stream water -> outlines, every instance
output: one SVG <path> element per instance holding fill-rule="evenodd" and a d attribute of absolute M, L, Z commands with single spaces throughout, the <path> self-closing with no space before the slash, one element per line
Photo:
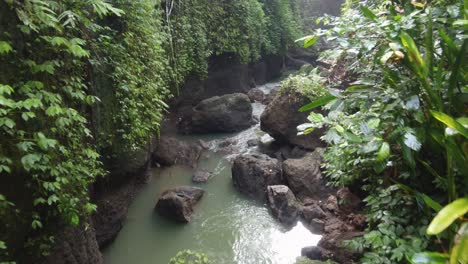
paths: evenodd
<path fill-rule="evenodd" d="M 128 217 L 124 227 L 115 241 L 104 253 L 106 264 L 166 264 L 178 251 L 189 249 L 207 254 L 213 264 L 292 264 L 300 254 L 301 248 L 316 245 L 322 236 L 313 234 L 299 222 L 296 226 L 289 230 L 285 230 L 270 214 L 268 208 L 263 204 L 252 200 L 238 193 L 232 185 L 230 160 L 237 154 L 256 152 L 256 147 L 249 147 L 247 141 L 251 139 L 269 140 L 260 129 L 258 124 L 248 129 L 239 133 L 229 134 L 179 137 L 184 140 L 191 141 L 202 139 L 211 145 L 211 150 L 198 162 L 198 168 L 213 172 L 214 177 L 204 184 L 195 184 L 191 183 L 192 169 L 179 166 L 153 169 L 149 184 L 138 195 L 129 210 Z M 207 191 L 196 209 L 192 222 L 188 224 L 178 224 L 161 217 L 154 212 L 154 207 L 160 193 L 166 189 L 182 185 L 196 185 Z M 233 143 L 234 153 L 227 155 L 217 154 L 219 143 L 227 140 Z M 254 115 L 258 118 L 265 107 L 259 103 L 253 103 Z M 267 93 L 278 84 L 273 83 L 258 87 Z"/>

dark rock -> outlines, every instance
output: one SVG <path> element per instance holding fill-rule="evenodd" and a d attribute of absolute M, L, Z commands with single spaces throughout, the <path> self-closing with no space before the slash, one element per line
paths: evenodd
<path fill-rule="evenodd" d="M 256 139 L 249 139 L 247 142 L 247 146 L 252 147 L 258 146 L 259 143 L 260 145 L 260 140 Z"/>
<path fill-rule="evenodd" d="M 339 213 L 339 208 L 338 201 L 336 197 L 337 196 L 331 195 L 327 198 L 325 205 L 325 208 L 329 211 L 334 213 L 337 214 Z"/>
<path fill-rule="evenodd" d="M 322 234 L 324 231 L 325 226 L 325 222 L 324 220 L 313 218 L 308 224 L 308 226 L 312 233 L 317 234 Z"/>
<path fill-rule="evenodd" d="M 211 172 L 204 170 L 199 169 L 201 170 L 197 170 L 193 173 L 192 180 L 193 182 L 198 183 L 204 183 L 208 181 L 211 178 L 212 174 Z"/>
<path fill-rule="evenodd" d="M 158 163 L 165 166 L 180 165 L 184 165 L 193 167 L 196 163 L 200 156 L 202 151 L 202 147 L 198 144 L 194 144 L 183 142 L 171 137 L 162 137 L 159 141 L 156 149 L 153 154 L 153 162 Z"/>
<path fill-rule="evenodd" d="M 320 159 L 316 153 L 311 153 L 300 159 L 289 159 L 283 162 L 283 173 L 289 186 L 298 199 L 303 199 L 307 197 L 318 198 L 323 197 L 328 191 L 320 170 Z"/>
<path fill-rule="evenodd" d="M 96 239 L 98 243 L 100 248 L 104 248 L 111 244 L 115 239 L 118 235 L 120 231 L 123 227 L 128 211 L 129 202 L 130 198 L 125 195 L 118 195 L 117 193 L 105 199 L 101 200 L 97 203 L 98 207 L 97 212 L 93 216 L 93 220 L 96 227 Z"/>
<path fill-rule="evenodd" d="M 274 138 L 279 141 L 302 147 L 302 148 L 312 150 L 318 147 L 324 146 L 324 144 L 319 137 L 323 135 L 324 129 L 318 129 L 307 135 L 298 135 L 297 126 L 307 122 L 308 113 L 306 112 L 302 113 L 297 110 L 309 102 L 307 98 L 299 93 L 292 91 L 279 93 L 267 107 L 261 116 L 261 129 L 269 134 Z"/>
<path fill-rule="evenodd" d="M 44 264 L 100 264 L 104 263 L 103 258 L 97 243 L 92 222 L 88 219 L 87 223 L 91 224 L 88 227 L 83 223 L 76 227 L 61 225 L 57 226 L 57 231 L 54 235 L 55 239 L 54 247 L 52 248 L 51 252 L 43 261 Z"/>
<path fill-rule="evenodd" d="M 182 118 L 183 119 L 179 124 L 180 131 L 184 133 L 202 133 L 225 132 L 234 132 L 244 130 L 252 125 L 252 106 L 247 95 L 240 93 L 234 93 L 221 96 L 216 96 L 202 101 L 194 107 L 192 113 Z"/>
<path fill-rule="evenodd" d="M 327 250 L 322 251 L 322 260 L 331 259 L 339 263 L 347 264 L 356 263 L 355 261 L 359 258 L 359 254 L 350 250 L 346 248 L 343 242 L 364 234 L 364 232 L 356 231 L 346 231 L 338 230 L 335 232 L 326 232 L 323 236 L 319 243 L 319 246 Z"/>
<path fill-rule="evenodd" d="M 287 186 L 283 185 L 273 185 L 267 187 L 268 193 L 268 198 L 269 206 L 271 210 L 274 217 L 287 226 L 291 226 L 295 224 L 297 220 L 299 213 L 299 205 L 293 193 Z"/>
<path fill-rule="evenodd" d="M 304 206 L 302 209 L 302 215 L 304 219 L 308 222 L 312 221 L 314 219 L 324 219 L 326 216 L 326 214 L 319 205 L 315 204 L 311 204 L 311 205 Z"/>
<path fill-rule="evenodd" d="M 323 253 L 324 249 L 316 246 L 312 246 L 310 247 L 306 247 L 301 249 L 301 255 L 306 257 L 310 259 L 317 260 L 322 260 L 323 258 Z"/>
<path fill-rule="evenodd" d="M 208 150 L 210 147 L 209 143 L 205 141 L 201 140 L 198 140 L 198 143 L 203 149 Z"/>
<path fill-rule="evenodd" d="M 367 223 L 367 219 L 364 215 L 351 213 L 352 214 L 347 215 L 347 219 L 348 223 L 358 230 L 362 230 L 366 227 Z"/>
<path fill-rule="evenodd" d="M 181 186 L 175 188 L 164 191 L 160 196 L 156 205 L 155 210 L 161 215 L 171 219 L 179 222 L 186 223 L 190 222 L 195 206 L 203 196 L 205 191 L 203 189 L 189 186 Z"/>
<path fill-rule="evenodd" d="M 247 94 L 251 102 L 255 102 L 255 101 L 259 102 L 263 102 L 265 95 L 263 91 L 257 88 L 252 88 Z"/>
<path fill-rule="evenodd" d="M 230 146 L 234 144 L 235 144 L 235 140 L 233 139 L 229 139 L 225 140 L 219 143 L 218 146 L 219 147 L 223 148 L 226 147 Z"/>
<path fill-rule="evenodd" d="M 352 193 L 349 189 L 345 187 L 338 190 L 336 194 L 339 201 L 339 207 L 342 212 L 347 213 L 355 212 L 360 210 L 361 206 L 361 199 Z"/>
<path fill-rule="evenodd" d="M 269 93 L 264 95 L 264 99 L 262 103 L 266 105 L 270 104 L 277 95 L 278 94 L 280 90 L 280 86 L 271 89 Z"/>
<path fill-rule="evenodd" d="M 284 183 L 282 176 L 280 163 L 275 159 L 270 158 L 265 155 L 242 155 L 244 156 L 239 156 L 234 160 L 232 168 L 232 176 L 234 187 L 241 192 L 252 197 L 263 200 L 266 199 L 267 190 L 267 186 L 272 185 L 280 185 Z"/>
<path fill-rule="evenodd" d="M 257 139 L 251 139 L 247 141 L 247 145 L 250 147 L 253 147 L 259 145 L 260 141 Z"/>

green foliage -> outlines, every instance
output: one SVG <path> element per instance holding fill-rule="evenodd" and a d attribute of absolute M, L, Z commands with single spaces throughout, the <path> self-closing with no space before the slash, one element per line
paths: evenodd
<path fill-rule="evenodd" d="M 280 92 L 285 93 L 290 91 L 294 91 L 299 93 L 303 95 L 312 100 L 326 96 L 330 94 L 325 85 L 325 78 L 320 75 L 317 68 L 310 69 L 311 67 L 306 65 L 296 74 L 292 75 L 282 82 Z"/>
<path fill-rule="evenodd" d="M 175 257 L 171 258 L 171 259 L 168 264 L 207 264 L 211 263 L 206 255 L 202 253 L 197 252 L 190 250 L 185 250 L 177 253 Z"/>
<path fill-rule="evenodd" d="M 433 252 L 416 253 L 411 259 L 411 263 L 419 263 L 423 264 L 436 263 L 445 263 L 450 262 L 450 264 L 467 263 L 468 261 L 468 224 L 466 219 L 461 218 L 468 213 L 468 197 L 458 199 L 441 209 L 434 218 L 427 229 L 427 234 L 432 235 L 438 235 L 450 226 L 456 226 L 455 221 L 462 220 L 463 222 L 460 226 L 449 254 Z"/>
<path fill-rule="evenodd" d="M 341 18 L 325 17 L 321 20 L 330 24 L 331 30 L 317 30 L 312 36 L 319 36 L 332 46 L 322 54 L 322 60 L 335 65 L 344 64 L 348 73 L 355 81 L 344 90 L 332 89 L 342 84 L 330 77 L 327 84 L 331 95 L 320 98 L 303 107 L 304 111 L 320 106 L 329 111 L 328 115 L 318 118 L 316 113 L 311 113 L 308 124 L 300 126 L 305 134 L 315 128 L 326 127 L 327 131 L 323 138 L 329 145 L 324 156 L 326 173 L 333 185 L 357 185 L 369 195 L 366 199 L 369 224 L 366 235 L 347 243 L 353 248 L 364 253 L 361 263 L 402 263 L 414 255 L 421 259 L 428 256 L 414 254 L 428 248 L 437 248 L 442 245 L 430 243 L 425 233 L 426 226 L 435 211 L 443 204 L 467 195 L 468 185 L 466 125 L 466 79 L 465 68 L 466 40 L 462 29 L 452 24 L 464 17 L 466 12 L 463 1 L 440 1 L 425 3 L 414 1 L 349 1 Z M 453 230 L 449 229 L 441 235 L 445 245 L 450 245 L 453 238 Z"/>
<path fill-rule="evenodd" d="M 285 0 L 263 5 L 259 0 L 220 1 L 210 0 L 170 1 L 150 0 L 85 0 L 81 1 L 67 0 L 0 0 L 0 109 L 0 173 L 3 181 L 0 190 L 0 261 L 10 261 L 23 252 L 33 255 L 46 255 L 54 242 L 53 235 L 58 222 L 77 226 L 97 208 L 90 201 L 88 190 L 98 176 L 105 175 L 115 162 L 119 164 L 135 156 L 159 130 L 160 123 L 168 107 L 165 102 L 190 75 L 206 76 L 209 56 L 229 53 L 240 58 L 243 63 L 255 61 L 264 55 L 285 50 L 292 43 L 293 27 L 288 24 L 293 19 L 291 6 Z M 268 25 L 274 25 L 276 33 L 272 35 Z M 283 35 L 279 41 L 277 33 Z"/>

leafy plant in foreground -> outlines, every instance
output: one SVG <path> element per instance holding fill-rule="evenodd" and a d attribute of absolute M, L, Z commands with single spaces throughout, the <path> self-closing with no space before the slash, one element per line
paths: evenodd
<path fill-rule="evenodd" d="M 335 66 L 339 62 L 345 62 L 347 71 L 357 80 L 344 90 L 336 89 L 340 84 L 329 82 L 330 96 L 323 97 L 302 108 L 304 112 L 316 107 L 322 107 L 330 111 L 326 116 L 312 112 L 309 117 L 310 123 L 301 126 L 305 133 L 324 126 L 329 129 L 323 138 L 329 145 L 324 157 L 326 173 L 334 185 L 355 185 L 367 193 L 366 208 L 369 224 L 366 235 L 348 243 L 354 248 L 364 253 L 361 263 L 401 263 L 427 247 L 433 249 L 450 248 L 455 233 L 450 228 L 440 235 L 439 243 L 429 243 L 424 231 L 433 213 L 441 209 L 440 204 L 448 203 L 467 195 L 468 183 L 466 100 L 467 96 L 465 67 L 466 63 L 466 37 L 459 21 L 465 19 L 467 7 L 463 1 L 442 1 L 423 3 L 416 1 L 363 1 L 357 4 L 349 3 L 348 8 L 341 18 L 324 17 L 323 21 L 328 21 L 332 29 L 316 31 L 314 35 L 303 40 L 308 41 L 321 36 L 334 47 L 324 52 L 322 59 Z"/>

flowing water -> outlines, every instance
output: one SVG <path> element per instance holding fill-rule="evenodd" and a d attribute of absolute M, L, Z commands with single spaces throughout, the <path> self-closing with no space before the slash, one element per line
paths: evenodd
<path fill-rule="evenodd" d="M 292 264 L 300 254 L 301 248 L 317 244 L 321 236 L 312 234 L 300 222 L 290 230 L 286 230 L 272 217 L 264 204 L 252 200 L 238 193 L 232 186 L 230 161 L 236 154 L 256 152 L 256 147 L 248 147 L 247 141 L 251 139 L 259 139 L 266 136 L 260 131 L 259 124 L 247 130 L 234 134 L 195 136 L 186 136 L 180 138 L 189 141 L 204 139 L 212 148 L 199 162 L 197 167 L 213 172 L 214 177 L 207 183 L 197 185 L 207 192 L 196 209 L 191 224 L 178 224 L 161 217 L 154 212 L 154 207 L 160 193 L 168 188 L 183 185 L 195 185 L 191 181 L 192 169 L 179 166 L 153 170 L 150 182 L 138 195 L 129 210 L 127 222 L 114 243 L 104 252 L 106 264 L 166 264 L 178 251 L 189 249 L 207 254 L 213 264 Z M 227 139 L 233 144 L 234 154 L 224 155 L 214 153 L 219 149 L 218 145 Z M 259 117 L 264 108 L 260 103 L 253 103 L 254 115 Z M 259 88 L 267 92 L 276 84 L 268 84 Z"/>

